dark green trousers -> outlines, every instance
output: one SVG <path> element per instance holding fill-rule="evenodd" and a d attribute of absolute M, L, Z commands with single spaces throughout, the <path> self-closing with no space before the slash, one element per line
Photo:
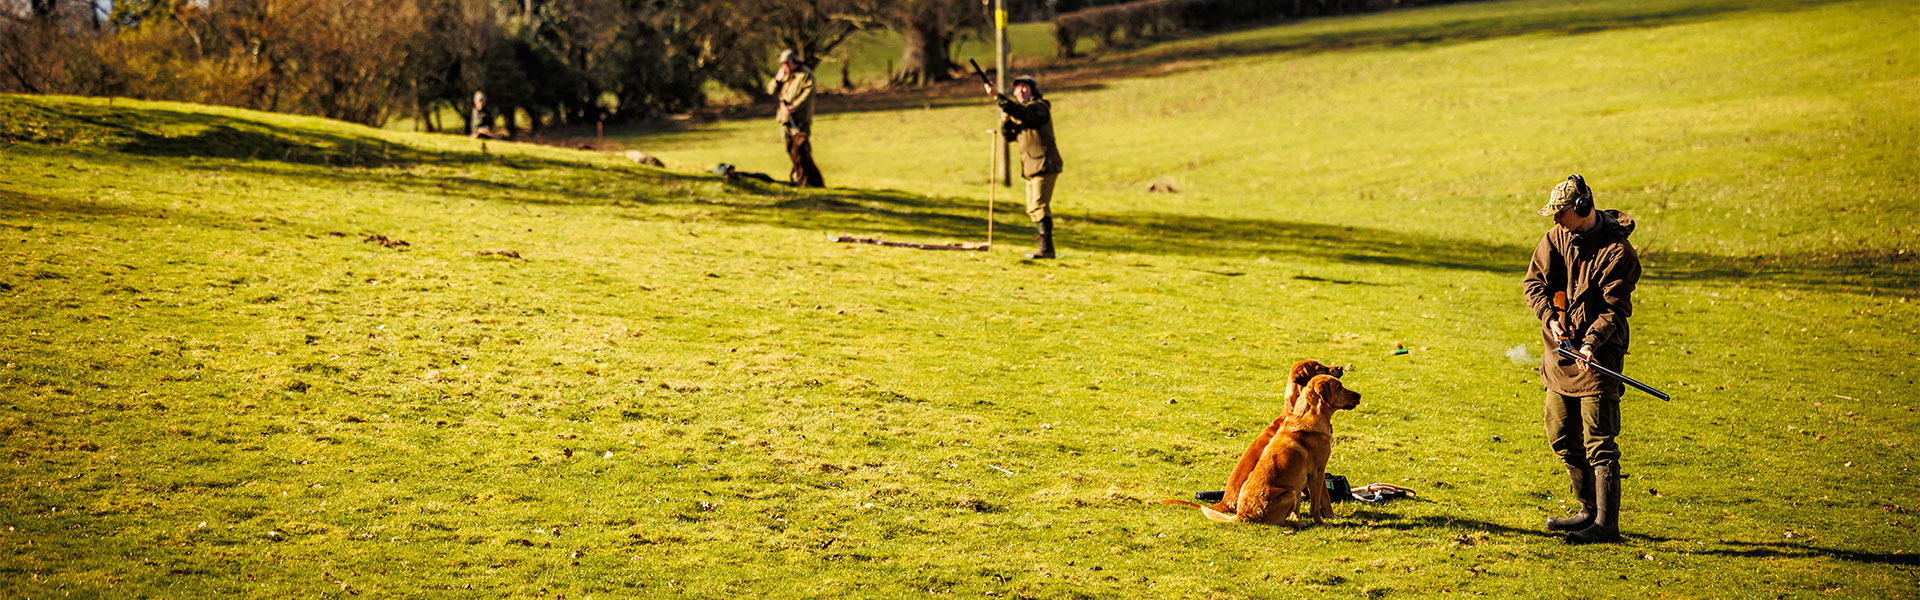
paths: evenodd
<path fill-rule="evenodd" d="M 1545 394 L 1545 425 L 1547 438 L 1552 449 L 1566 464 L 1584 470 L 1589 470 L 1596 466 L 1618 466 L 1619 452 L 1615 439 L 1620 429 L 1619 395 L 1616 391 L 1585 397 L 1565 396 L 1549 390 Z"/>

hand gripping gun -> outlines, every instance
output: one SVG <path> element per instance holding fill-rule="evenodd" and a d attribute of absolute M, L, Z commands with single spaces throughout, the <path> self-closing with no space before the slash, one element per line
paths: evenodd
<path fill-rule="evenodd" d="M 969 58 L 969 63 L 974 73 L 985 85 L 992 86 L 992 83 L 987 75 L 983 71 L 974 59 Z M 1015 140 L 1015 132 L 1008 129 L 1009 122 L 1004 119 L 1001 122 L 1001 135 L 1006 141 L 1011 142 Z"/>
<path fill-rule="evenodd" d="M 1591 361 L 1576 351 L 1572 337 L 1572 330 L 1569 320 L 1567 296 L 1565 292 L 1555 292 L 1552 301 L 1556 316 L 1562 327 L 1556 350 L 1560 356 L 1585 364 L 1588 368 L 1618 380 L 1627 385 L 1656 397 L 1664 401 L 1670 401 L 1670 396 L 1652 387 Z"/>

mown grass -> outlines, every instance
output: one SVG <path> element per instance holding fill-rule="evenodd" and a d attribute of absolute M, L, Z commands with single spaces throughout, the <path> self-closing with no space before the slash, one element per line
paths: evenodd
<path fill-rule="evenodd" d="M 1673 19 L 1631 18 L 1589 30 L 1297 49 L 1284 40 L 1518 18 L 1674 12 L 1659 2 L 1463 5 L 1234 34 L 1277 49 L 1156 63 L 1163 72 L 1054 91 L 1069 170 L 1062 183 L 1064 261 L 1023 263 L 1003 237 L 992 253 L 926 252 L 824 243 L 822 233 L 848 231 L 927 241 L 981 238 L 986 110 L 966 107 L 821 115 L 819 153 L 834 191 L 792 191 L 647 168 L 592 153 L 380 131 L 310 119 L 162 103 L 7 96 L 0 106 L 0 586 L 8 596 L 375 595 L 709 596 L 750 590 L 778 597 L 922 595 L 1228 597 L 1905 597 L 1915 595 L 1916 292 L 1913 182 L 1916 68 L 1910 4 L 1874 1 L 1722 10 Z M 1523 353 L 1537 338 L 1516 291 L 1521 261 L 1545 225 L 1530 213 L 1553 181 L 1577 170 L 1596 184 L 1602 203 L 1640 215 L 1647 263 L 1629 372 L 1676 395 L 1670 404 L 1632 395 L 1626 400 L 1627 544 L 1574 549 L 1539 530 L 1540 518 L 1564 510 L 1559 470 L 1540 442 L 1538 386 Z M 1343 519 L 1303 531 L 1217 524 L 1149 501 L 1214 488 L 1247 437 L 1272 417 L 1281 368 L 1307 357 L 1350 363 L 1363 406 L 1338 417 L 1333 473 L 1418 488 L 1421 500 L 1337 509 Z M 743 122 L 632 141 L 682 168 L 724 161 L 780 173 L 765 122 Z M 1001 236 L 1023 234 L 1012 200 L 1000 195 Z M 1182 191 L 1148 195 L 1143 184 L 1164 177 Z"/>

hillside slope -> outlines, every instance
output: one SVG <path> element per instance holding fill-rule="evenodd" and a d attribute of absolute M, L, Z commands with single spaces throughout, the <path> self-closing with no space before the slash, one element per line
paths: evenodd
<path fill-rule="evenodd" d="M 724 161 L 779 172 L 765 123 L 736 123 L 637 141 L 679 170 L 650 169 L 597 153 L 382 131 L 306 118 L 131 100 L 0 97 L 0 549 L 0 596 L 643 596 L 898 597 L 940 593 L 1010 597 L 1910 597 L 1920 593 L 1915 528 L 1920 316 L 1911 202 L 1915 115 L 1909 3 L 1852 2 L 1710 12 L 1596 30 L 1208 57 L 1169 73 L 1056 91 L 1070 148 L 1061 261 L 1021 262 L 1018 203 L 1001 194 L 993 252 L 930 252 L 824 242 L 841 231 L 928 242 L 983 239 L 985 143 L 943 147 L 980 129 L 978 109 L 919 109 L 822 116 L 829 181 L 862 187 L 817 191 L 725 182 L 694 169 Z M 1531 212 L 1550 183 L 1576 168 L 1648 223 L 1649 272 L 1637 296 L 1630 373 L 1675 395 L 1625 398 L 1626 544 L 1569 548 L 1539 526 L 1565 509 L 1564 479 L 1540 439 L 1536 326 L 1517 298 L 1521 261 L 1545 224 Z M 1249 437 L 1273 419 L 1284 367 L 1303 357 L 1348 364 L 1363 405 L 1338 416 L 1331 473 L 1413 487 L 1419 499 L 1337 507 L 1338 520 L 1302 530 L 1217 524 L 1153 501 L 1216 488 Z M 1405 31 L 1574 7 L 1662 13 L 1668 3 L 1484 3 L 1300 26 Z M 1620 87 L 1656 67 L 1683 85 Z M 1270 96 L 1322 109 L 1274 119 Z M 1176 176 L 1180 194 L 1145 195 L 1140 182 Z M 1590 64 L 1576 80 L 1553 65 L 1577 57 Z M 1292 40 L 1302 28 L 1234 33 Z M 1330 93 L 1284 92 L 1314 82 Z"/>

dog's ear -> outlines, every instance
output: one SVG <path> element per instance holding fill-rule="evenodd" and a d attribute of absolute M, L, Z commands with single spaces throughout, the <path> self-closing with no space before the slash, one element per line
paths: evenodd
<path fill-rule="evenodd" d="M 1345 387 L 1343 381 L 1327 376 L 1324 388 L 1321 392 L 1323 401 L 1330 407 L 1336 410 L 1350 409 L 1358 405 L 1362 394 Z M 1316 384 L 1322 382 L 1315 380 Z"/>
<path fill-rule="evenodd" d="M 1290 371 L 1289 379 L 1294 385 L 1301 386 L 1307 385 L 1313 377 L 1324 372 L 1325 368 L 1323 364 L 1315 360 L 1308 359 L 1297 362 Z"/>
<path fill-rule="evenodd" d="M 1307 407 L 1321 402 L 1321 391 L 1318 387 L 1308 384 L 1305 384 L 1296 386 L 1297 400 L 1294 406 L 1295 411 L 1303 410 Z"/>
<path fill-rule="evenodd" d="M 1324 395 L 1336 393 L 1345 389 L 1344 385 L 1340 379 L 1333 375 L 1320 375 L 1313 378 L 1310 384 Z"/>
<path fill-rule="evenodd" d="M 1338 378 L 1331 375 L 1316 375 L 1306 386 L 1302 398 L 1315 402 L 1329 402 L 1331 398 L 1345 389 L 1343 385 Z"/>

